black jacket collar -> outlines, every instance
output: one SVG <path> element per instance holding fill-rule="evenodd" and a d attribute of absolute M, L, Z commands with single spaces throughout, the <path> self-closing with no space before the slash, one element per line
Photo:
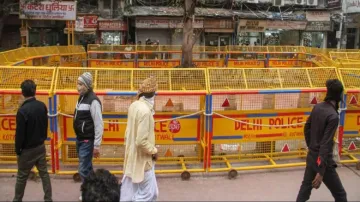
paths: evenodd
<path fill-rule="evenodd" d="M 36 98 L 34 97 L 32 97 L 27 99 L 23 102 L 22 106 L 26 105 L 25 104 L 36 100 Z"/>

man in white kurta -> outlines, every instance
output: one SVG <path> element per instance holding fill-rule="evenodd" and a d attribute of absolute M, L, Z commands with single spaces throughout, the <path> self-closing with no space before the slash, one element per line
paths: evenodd
<path fill-rule="evenodd" d="M 128 110 L 128 117 L 127 126 L 125 134 L 125 148 L 124 171 L 124 176 L 122 180 L 121 193 L 120 201 L 156 201 L 158 194 L 158 188 L 156 180 L 154 167 L 157 156 L 157 149 L 155 146 L 154 121 L 153 114 L 154 116 L 154 96 L 158 86 L 155 77 L 150 77 L 142 82 L 140 86 L 136 101 L 131 104 Z"/>

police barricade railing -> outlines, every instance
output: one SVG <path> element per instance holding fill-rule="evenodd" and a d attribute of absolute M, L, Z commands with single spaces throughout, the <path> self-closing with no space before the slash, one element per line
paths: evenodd
<path fill-rule="evenodd" d="M 30 67 L 0 67 L 0 123 L 0 173 L 2 172 L 17 173 L 17 160 L 14 143 L 15 141 L 16 119 L 16 113 L 19 107 L 24 100 L 20 89 L 20 84 L 27 79 L 32 79 L 37 85 L 37 90 L 36 99 L 42 101 L 47 105 L 49 114 L 49 120 L 48 137 L 45 142 L 47 159 L 49 166 L 50 173 L 55 173 L 55 161 L 53 148 L 54 142 L 53 135 L 54 119 L 52 115 L 53 110 L 52 99 L 52 83 L 55 76 L 55 68 L 41 68 L 41 69 Z"/>
<path fill-rule="evenodd" d="M 59 63 L 63 63 L 63 65 L 70 65 L 77 66 L 86 61 L 86 54 L 84 50 L 81 46 L 51 46 L 47 47 L 31 47 L 21 48 L 10 51 L 0 53 L 0 64 L 12 66 L 57 66 L 62 65 Z M 77 60 L 81 60 L 81 62 L 77 62 Z"/>
<path fill-rule="evenodd" d="M 101 148 L 101 157 L 94 160 L 95 168 L 99 165 L 107 168 L 115 173 L 122 173 L 122 169 L 124 154 L 124 136 L 126 125 L 128 108 L 134 100 L 139 85 L 142 81 L 150 76 L 156 76 L 159 88 L 155 100 L 155 127 L 156 143 L 159 147 L 159 160 L 156 164 L 156 173 L 182 173 L 182 177 L 186 179 L 190 176 L 190 172 L 204 172 L 204 166 L 204 130 L 203 126 L 205 105 L 205 98 L 207 91 L 206 69 L 125 69 L 93 68 L 89 69 L 81 68 L 67 68 L 59 67 L 55 83 L 54 105 L 58 106 L 56 119 L 59 129 L 55 126 L 55 132 L 59 133 L 59 138 L 55 138 L 55 154 L 57 163 L 56 174 L 74 174 L 74 179 L 78 179 L 77 168 L 78 161 L 75 146 L 76 137 L 72 128 L 72 118 L 78 96 L 75 88 L 75 84 L 79 75 L 86 71 L 92 73 L 94 80 L 94 90 L 102 103 L 103 108 L 104 130 L 103 142 Z"/>
<path fill-rule="evenodd" d="M 360 155 L 360 136 L 359 132 L 360 128 L 360 107 L 359 103 L 360 93 L 360 83 L 359 79 L 360 75 L 360 69 L 356 68 L 339 68 L 338 71 L 346 91 L 343 100 L 343 108 L 347 108 L 341 114 L 341 125 L 343 125 L 342 131 L 343 136 L 339 138 L 342 154 L 342 163 L 357 163 L 357 169 L 360 169 L 360 161 L 359 163 Z"/>
<path fill-rule="evenodd" d="M 227 55 L 226 47 L 218 47 L 198 46 L 194 46 L 192 54 L 193 56 L 193 60 L 194 66 L 198 68 L 219 67 L 224 67 L 226 66 L 228 54 Z"/>
<path fill-rule="evenodd" d="M 207 154 L 208 152 L 207 167 L 209 172 L 229 171 L 229 178 L 237 175 L 236 170 L 247 170 L 301 166 L 305 165 L 304 159 L 307 151 L 303 133 L 303 125 L 313 105 L 324 99 L 326 92 L 325 83 L 328 78 L 338 78 L 336 68 L 301 68 L 237 69 L 232 68 L 222 69 L 210 69 L 208 70 L 210 99 L 210 106 L 205 114 L 212 115 L 206 119 L 209 133 Z"/>
<path fill-rule="evenodd" d="M 111 52 L 112 51 L 101 51 L 95 50 L 97 51 L 89 50 L 88 53 L 88 67 L 93 67 L 97 68 L 101 67 L 108 68 L 132 68 L 136 67 L 137 63 L 136 65 L 137 54 L 135 51 L 135 46 L 128 46 L 131 48 L 127 49 L 123 50 L 123 49 Z"/>

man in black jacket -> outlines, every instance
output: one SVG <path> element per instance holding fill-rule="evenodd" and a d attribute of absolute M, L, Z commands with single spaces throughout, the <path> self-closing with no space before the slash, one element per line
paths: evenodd
<path fill-rule="evenodd" d="M 102 117 L 102 109 L 100 101 L 93 91 L 92 85 L 93 81 L 92 76 L 89 72 L 86 72 L 78 78 L 77 89 L 80 95 L 76 105 L 73 126 L 77 139 L 76 143 L 76 147 L 79 159 L 79 173 L 82 181 L 88 176 L 93 169 L 92 160 L 94 156 L 96 158 L 100 156 L 100 147 L 102 140 L 103 131 L 104 129 Z M 82 201 L 82 196 L 80 196 L 78 200 Z"/>
<path fill-rule="evenodd" d="M 313 109 L 304 127 L 305 140 L 309 150 L 306 161 L 306 168 L 303 181 L 297 198 L 297 202 L 304 202 L 309 199 L 313 188 L 318 189 L 323 181 L 332 194 L 335 199 L 335 202 L 347 202 L 347 196 L 340 179 L 335 169 L 337 165 L 333 158 L 333 152 L 334 138 L 339 122 L 339 113 L 338 115 L 339 104 L 342 99 L 344 88 L 341 82 L 336 79 L 326 81 L 327 93 L 324 102 L 317 104 Z"/>
<path fill-rule="evenodd" d="M 52 201 L 52 189 L 46 161 L 46 150 L 44 142 L 47 139 L 48 125 L 47 107 L 43 102 L 36 100 L 35 96 L 36 90 L 36 84 L 31 80 L 25 80 L 21 85 L 22 93 L 25 98 L 25 101 L 19 109 L 16 116 L 16 124 L 15 151 L 17 155 L 18 167 L 17 180 L 16 184 L 14 201 L 22 201 L 26 184 L 29 174 L 35 165 L 38 170 L 42 181 L 43 189 L 45 194 L 44 199 L 46 201 Z"/>

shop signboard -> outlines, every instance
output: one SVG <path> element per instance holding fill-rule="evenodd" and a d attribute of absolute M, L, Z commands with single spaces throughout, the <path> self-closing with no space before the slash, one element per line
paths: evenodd
<path fill-rule="evenodd" d="M 267 21 L 267 28 L 270 29 L 275 29 L 292 30 L 304 30 L 306 28 L 307 22 L 305 21 Z"/>
<path fill-rule="evenodd" d="M 99 21 L 99 30 L 104 31 L 126 31 L 127 29 L 127 24 L 120 20 L 115 20 L 113 21 Z"/>
<path fill-rule="evenodd" d="M 97 28 L 98 24 L 98 16 L 83 16 L 84 20 L 84 28 Z"/>
<path fill-rule="evenodd" d="M 324 22 L 318 22 L 312 21 L 314 22 L 308 22 L 306 27 L 306 31 L 332 31 L 332 23 L 330 21 Z"/>
<path fill-rule="evenodd" d="M 204 28 L 215 29 L 233 29 L 234 25 L 234 22 L 232 20 L 228 19 L 207 19 L 204 23 Z"/>
<path fill-rule="evenodd" d="M 154 18 L 150 19 L 138 18 L 136 20 L 136 28 L 143 28 L 147 29 L 151 28 L 160 29 L 169 29 L 167 28 L 174 29 L 179 29 L 183 28 L 183 20 L 180 18 L 169 19 L 165 18 Z M 195 19 L 193 24 L 193 28 L 202 28 L 204 27 L 204 23 L 203 19 L 196 18 L 198 19 Z"/>
<path fill-rule="evenodd" d="M 267 21 L 265 20 L 240 20 L 238 28 L 238 32 L 264 32 L 266 28 Z"/>
<path fill-rule="evenodd" d="M 167 19 L 145 19 L 137 18 L 136 21 L 136 28 L 158 28 L 165 29 L 169 28 L 169 20 Z"/>
<path fill-rule="evenodd" d="M 337 8 L 341 7 L 341 0 L 327 0 L 327 8 Z"/>
<path fill-rule="evenodd" d="M 330 12 L 326 11 L 307 11 L 306 13 L 306 17 L 308 21 L 322 21 L 320 22 L 330 21 Z"/>
<path fill-rule="evenodd" d="M 179 29 L 183 28 L 183 20 L 181 19 L 170 19 L 169 22 L 169 27 L 167 28 L 174 29 Z M 193 23 L 193 28 L 198 29 L 204 28 L 204 23 L 203 19 L 196 18 Z"/>
<path fill-rule="evenodd" d="M 360 11 L 360 0 L 344 0 L 343 6 L 344 5 L 343 11 L 346 13 L 359 13 Z"/>
<path fill-rule="evenodd" d="M 47 1 L 31 2 L 24 0 L 20 0 L 20 4 L 19 2 L 20 7 L 19 18 L 21 19 L 44 20 L 59 20 L 66 21 L 70 20 L 75 21 L 76 19 L 76 1 Z"/>

